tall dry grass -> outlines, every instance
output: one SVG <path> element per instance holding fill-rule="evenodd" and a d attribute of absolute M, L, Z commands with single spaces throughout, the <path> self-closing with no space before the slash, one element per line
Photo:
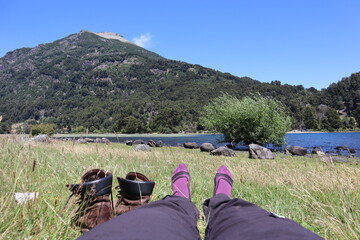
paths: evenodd
<path fill-rule="evenodd" d="M 217 157 L 195 150 L 189 150 L 175 147 L 156 148 L 149 152 L 134 152 L 131 147 L 120 144 L 96 144 L 78 145 L 71 142 L 54 142 L 49 144 L 31 143 L 14 136 L 0 136 L 0 210 L 1 216 L 0 239 L 74 239 L 80 235 L 77 229 L 72 227 L 70 222 L 72 210 L 71 204 L 64 212 L 60 211 L 70 193 L 64 184 L 77 182 L 84 171 L 91 168 L 101 168 L 112 172 L 114 176 L 125 176 L 128 171 L 138 171 L 157 181 L 151 201 L 160 199 L 171 192 L 170 185 L 170 177 L 176 166 L 182 162 L 187 164 L 192 177 L 191 188 L 192 200 L 201 211 L 202 202 L 213 194 L 213 177 L 219 165 L 226 165 L 233 172 L 234 178 L 233 196 L 253 202 L 265 209 L 290 218 L 327 239 L 359 239 L 360 233 L 360 165 L 338 164 L 325 164 L 316 157 L 293 157 L 280 154 L 273 160 L 259 160 L 249 159 L 247 153 L 239 152 L 235 158 Z M 13 192 L 39 192 L 38 198 L 23 205 L 16 204 L 13 196 Z M 203 236 L 206 226 L 205 221 L 200 217 L 198 227 Z M 114 179 L 113 186 L 117 185 Z"/>

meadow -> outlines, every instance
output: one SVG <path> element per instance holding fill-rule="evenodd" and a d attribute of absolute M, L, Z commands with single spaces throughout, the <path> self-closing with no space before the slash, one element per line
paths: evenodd
<path fill-rule="evenodd" d="M 188 166 L 191 176 L 191 191 L 192 199 L 202 214 L 202 202 L 213 195 L 213 179 L 218 166 L 227 165 L 234 175 L 233 197 L 239 197 L 256 204 L 265 209 L 294 220 L 303 226 L 327 239 L 360 239 L 360 166 L 356 164 L 325 164 L 316 156 L 294 157 L 278 153 L 275 160 L 260 160 L 248 159 L 248 152 L 238 152 L 236 157 L 211 156 L 198 150 L 191 150 L 178 147 L 166 147 L 153 149 L 149 152 L 135 152 L 132 147 L 121 143 L 103 144 L 75 144 L 71 142 L 55 141 L 51 143 L 37 143 L 26 141 L 19 136 L 3 135 L 0 139 L 0 239 L 74 239 L 80 235 L 80 231 L 71 225 L 71 216 L 74 208 L 71 202 L 63 212 L 62 208 L 70 193 L 65 185 L 69 183 L 78 183 L 83 172 L 92 168 L 101 168 L 114 174 L 113 193 L 116 200 L 116 192 L 114 188 L 117 184 L 115 177 L 119 176 L 123 177 L 130 171 L 141 172 L 157 183 L 150 201 L 158 200 L 171 193 L 170 182 L 171 174 L 179 163 L 184 162 Z M 39 192 L 38 199 L 19 205 L 14 201 L 14 192 Z M 202 236 L 205 234 L 206 223 L 201 215 L 197 225 Z"/>

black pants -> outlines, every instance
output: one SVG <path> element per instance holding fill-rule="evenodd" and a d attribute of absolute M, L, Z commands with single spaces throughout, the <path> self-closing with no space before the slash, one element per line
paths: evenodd
<path fill-rule="evenodd" d="M 124 239 L 129 240 L 133 239 L 170 240 L 196 240 L 200 238 L 196 225 L 199 215 L 197 208 L 190 200 L 186 198 L 169 195 L 162 200 L 156 201 L 124 214 L 96 227 L 78 238 L 80 240 L 97 239 Z M 236 239 L 284 239 L 289 240 L 294 239 L 323 239 L 312 232 L 302 227 L 297 223 L 291 220 L 279 217 L 276 215 L 268 212 L 253 204 L 241 199 L 231 199 L 222 193 L 204 201 L 204 212 L 208 225 L 206 229 L 206 240 L 223 239 L 227 240 Z"/>

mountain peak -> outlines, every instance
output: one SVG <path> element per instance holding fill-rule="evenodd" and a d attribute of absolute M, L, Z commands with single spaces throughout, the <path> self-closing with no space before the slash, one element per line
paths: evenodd
<path fill-rule="evenodd" d="M 126 39 L 121 35 L 113 32 L 93 32 L 85 30 L 80 31 L 83 32 L 87 32 L 95 34 L 103 38 L 109 39 L 113 39 L 118 40 L 125 43 L 135 44 L 130 41 Z"/>

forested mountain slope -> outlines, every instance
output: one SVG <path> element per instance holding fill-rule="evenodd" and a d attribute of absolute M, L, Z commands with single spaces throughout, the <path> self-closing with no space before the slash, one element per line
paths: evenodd
<path fill-rule="evenodd" d="M 322 104 L 346 112 L 348 116 L 355 116 L 359 103 L 359 73 L 332 85 L 327 89 L 318 92 L 315 88 L 305 89 L 300 85 L 296 86 L 284 85 L 277 81 L 270 83 L 262 83 L 247 77 L 238 77 L 193 64 L 169 60 L 129 42 L 105 38 L 87 30 L 47 44 L 42 44 L 34 48 L 21 48 L 8 53 L 0 60 L 0 113 L 3 117 L 3 125 L 25 121 L 51 123 L 55 123 L 59 130 L 70 130 L 81 125 L 93 131 L 122 132 L 145 132 L 158 131 L 163 132 L 194 131 L 201 128 L 197 122 L 200 111 L 211 99 L 225 92 L 240 97 L 256 92 L 277 98 L 285 104 L 289 112 L 294 118 L 294 127 L 306 127 L 304 121 L 304 112 L 309 105 L 313 107 L 316 114 L 318 106 Z M 319 127 L 322 119 L 317 116 Z"/>

